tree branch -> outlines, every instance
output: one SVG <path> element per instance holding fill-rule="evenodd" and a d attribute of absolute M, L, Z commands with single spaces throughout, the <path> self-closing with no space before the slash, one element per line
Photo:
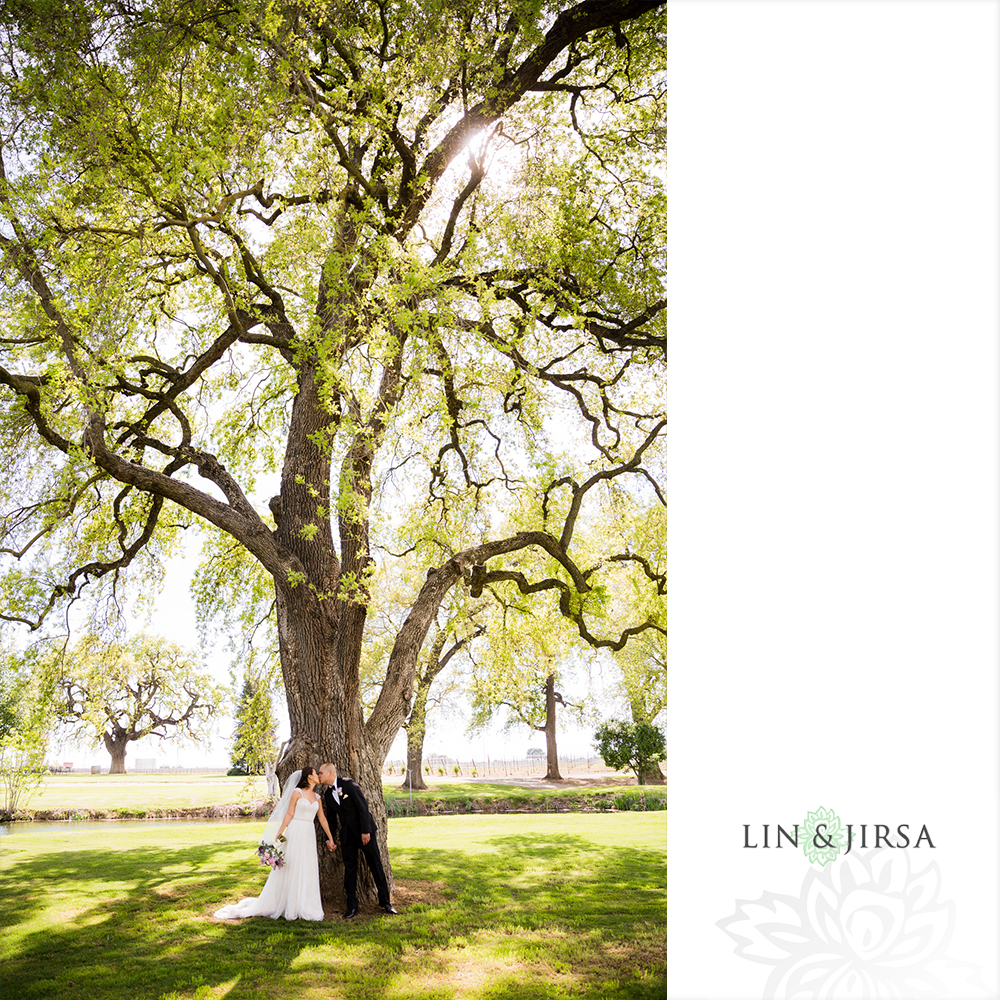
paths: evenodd
<path fill-rule="evenodd" d="M 543 521 L 547 521 L 549 493 L 555 488 L 561 485 L 569 485 L 572 491 L 572 499 L 565 521 L 559 545 L 565 550 L 569 547 L 583 500 L 589 490 L 599 482 L 608 480 L 623 474 L 640 472 L 640 463 L 644 453 L 658 437 L 659 433 L 667 424 L 667 418 L 663 417 L 651 430 L 642 444 L 638 447 L 629 461 L 611 469 L 603 470 L 593 475 L 579 487 L 572 478 L 565 477 L 554 482 L 546 488 L 542 504 Z"/>
<path fill-rule="evenodd" d="M 575 6 L 560 13 L 540 44 L 530 53 L 515 71 L 505 73 L 494 94 L 467 111 L 462 118 L 428 154 L 417 173 L 424 181 L 410 199 L 399 225 L 398 236 L 406 234 L 415 226 L 441 175 L 471 135 L 495 121 L 537 84 L 543 73 L 562 51 L 589 33 L 636 18 L 662 5 L 666 0 L 622 0 L 616 3 L 605 0 L 584 0 Z"/>

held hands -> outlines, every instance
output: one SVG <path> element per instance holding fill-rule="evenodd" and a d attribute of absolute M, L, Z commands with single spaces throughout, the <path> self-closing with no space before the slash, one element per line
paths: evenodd
<path fill-rule="evenodd" d="M 326 844 L 328 850 L 332 852 L 336 850 L 336 845 L 332 839 L 327 839 Z"/>
<path fill-rule="evenodd" d="M 370 840 L 370 834 L 364 832 L 361 836 L 361 841 L 363 845 L 367 845 Z"/>

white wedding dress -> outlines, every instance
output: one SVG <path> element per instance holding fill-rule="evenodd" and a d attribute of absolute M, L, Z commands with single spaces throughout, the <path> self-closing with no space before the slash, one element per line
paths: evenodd
<path fill-rule="evenodd" d="M 302 796 L 296 803 L 294 817 L 285 829 L 284 866 L 271 871 L 260 897 L 245 898 L 236 903 L 225 906 L 215 913 L 216 918 L 231 919 L 258 916 L 273 918 L 323 920 L 324 914 L 320 893 L 318 859 L 314 827 L 314 821 L 320 805 L 319 800 L 311 803 Z"/>

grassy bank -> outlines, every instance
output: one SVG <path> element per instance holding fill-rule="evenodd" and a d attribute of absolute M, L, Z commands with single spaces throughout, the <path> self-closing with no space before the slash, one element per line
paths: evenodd
<path fill-rule="evenodd" d="M 502 784 L 496 785 L 455 783 L 439 789 L 434 787 L 411 796 L 396 789 L 386 789 L 386 806 L 389 817 L 428 815 L 440 813 L 473 812 L 499 813 L 508 812 L 549 812 L 625 810 L 648 811 L 666 809 L 666 787 L 625 788 L 618 786 L 554 789 L 524 787 Z"/>
<path fill-rule="evenodd" d="M 390 835 L 400 917 L 365 914 L 356 922 L 215 921 L 211 914 L 222 903 L 259 892 L 265 876 L 252 855 L 253 842 L 224 827 L 124 831 L 95 845 L 73 833 L 46 835 L 19 832 L 0 841 L 0 919 L 5 930 L 0 996 L 23 998 L 174 1000 L 275 1000 L 294 996 L 303 1000 L 435 1000 L 454 997 L 465 1000 L 665 998 L 666 816 L 662 813 L 434 817 L 392 820 Z"/>
<path fill-rule="evenodd" d="M 26 820 L 153 818 L 163 816 L 213 816 L 266 815 L 268 808 L 263 798 L 267 790 L 263 778 L 245 779 L 214 775 L 77 775 L 48 777 L 18 816 Z M 667 792 L 664 786 L 633 787 L 592 785 L 551 788 L 495 783 L 449 781 L 412 794 L 402 791 L 397 784 L 383 786 L 388 814 L 392 817 L 421 816 L 444 813 L 497 812 L 543 812 L 665 809 Z"/>

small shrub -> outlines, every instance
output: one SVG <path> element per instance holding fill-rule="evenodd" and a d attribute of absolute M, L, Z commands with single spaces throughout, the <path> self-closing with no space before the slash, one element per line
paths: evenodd
<path fill-rule="evenodd" d="M 420 815 L 419 800 L 412 801 L 407 798 L 388 797 L 385 803 L 388 818 L 414 816 Z"/>
<path fill-rule="evenodd" d="M 458 764 L 454 765 L 452 769 L 454 774 L 457 776 L 461 773 L 461 771 L 460 767 Z"/>
<path fill-rule="evenodd" d="M 605 764 L 618 770 L 629 769 L 635 773 L 641 786 L 646 784 L 645 777 L 647 770 L 666 758 L 666 739 L 662 730 L 645 721 L 634 723 L 623 720 L 611 720 L 600 725 L 594 734 L 595 744 Z"/>
<path fill-rule="evenodd" d="M 613 804 L 617 810 L 628 811 L 659 811 L 667 809 L 667 797 L 664 791 L 631 790 L 614 795 Z"/>
<path fill-rule="evenodd" d="M 445 772 L 443 767 L 439 766 L 437 769 L 438 773 L 440 776 L 444 776 Z"/>
<path fill-rule="evenodd" d="M 233 767 L 227 771 L 227 776 L 231 776 L 248 777 L 249 772 L 239 767 Z"/>

